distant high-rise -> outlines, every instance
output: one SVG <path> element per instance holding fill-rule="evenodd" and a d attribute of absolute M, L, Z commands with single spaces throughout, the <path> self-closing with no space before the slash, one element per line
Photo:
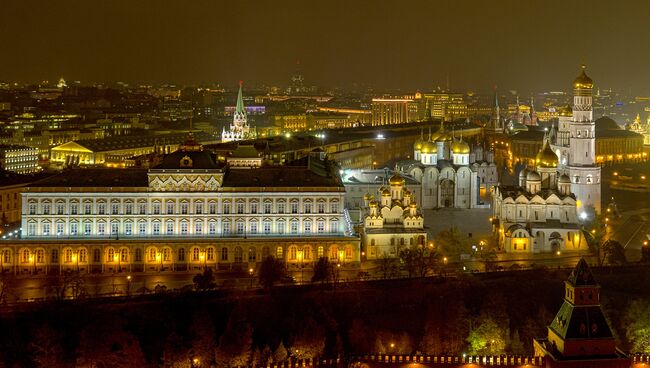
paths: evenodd
<path fill-rule="evenodd" d="M 251 128 L 248 123 L 246 110 L 243 101 L 243 94 L 242 90 L 243 82 L 240 81 L 238 96 L 235 110 L 233 114 L 233 124 L 230 125 L 230 129 L 226 130 L 224 126 L 222 133 L 222 141 L 225 142 L 236 141 L 256 138 L 256 132 L 255 127 Z"/>

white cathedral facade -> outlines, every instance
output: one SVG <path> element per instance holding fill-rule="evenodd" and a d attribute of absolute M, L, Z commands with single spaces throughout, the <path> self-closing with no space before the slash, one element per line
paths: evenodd
<path fill-rule="evenodd" d="M 470 149 L 470 145 L 461 138 L 457 139 L 441 125 L 440 129 L 426 140 L 422 137 L 414 143 L 414 160 L 398 162 L 398 171 L 415 178 L 421 183 L 419 196 L 424 209 L 442 208 L 474 208 L 489 207 L 488 203 L 482 201 L 498 183 L 497 169 L 492 152 L 486 151 L 480 146 Z"/>
<path fill-rule="evenodd" d="M 500 248 L 508 252 L 543 252 L 586 251 L 588 248 L 581 230 L 580 219 L 587 219 L 590 211 L 601 212 L 601 168 L 595 164 L 595 123 L 593 118 L 592 99 L 593 82 L 586 74 L 583 67 L 582 73 L 573 81 L 574 96 L 573 107 L 568 106 L 560 110 L 559 126 L 556 133 L 554 130 L 544 137 L 543 147 L 536 156 L 535 167 L 523 169 L 519 175 L 519 186 L 498 186 L 495 191 L 493 206 L 494 215 L 492 223 Z"/>
<path fill-rule="evenodd" d="M 596 163 L 595 122 L 593 116 L 592 98 L 593 80 L 585 74 L 584 65 L 582 72 L 573 82 L 574 95 L 573 102 L 573 107 L 568 106 L 560 111 L 559 122 L 557 133 L 553 134 L 556 138 L 551 143 L 551 147 L 559 158 L 558 172 L 568 175 L 571 181 L 571 191 L 577 198 L 578 211 L 581 217 L 585 217 L 589 211 L 601 212 L 601 169 Z"/>
<path fill-rule="evenodd" d="M 230 125 L 229 130 L 223 128 L 221 137 L 223 142 L 227 142 L 244 140 L 257 138 L 257 136 L 255 127 L 251 127 L 248 123 L 247 115 L 243 101 L 242 82 L 240 82 L 239 90 L 235 110 L 233 116 L 233 123 Z"/>
<path fill-rule="evenodd" d="M 362 211 L 363 226 L 361 231 L 362 239 L 367 259 L 378 259 L 384 257 L 397 257 L 401 249 L 411 246 L 425 246 L 427 239 L 427 233 L 424 227 L 424 219 L 419 210 L 413 193 L 406 188 L 406 180 L 397 173 L 389 179 L 387 186 L 381 187 L 378 194 L 380 199 L 376 201 L 374 195 L 367 193 L 364 197 L 364 207 Z"/>

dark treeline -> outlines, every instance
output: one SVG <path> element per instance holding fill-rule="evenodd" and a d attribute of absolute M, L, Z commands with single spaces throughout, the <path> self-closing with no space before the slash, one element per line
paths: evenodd
<path fill-rule="evenodd" d="M 148 366 L 152 367 L 231 366 L 280 362 L 291 356 L 299 358 L 371 353 L 484 354 L 532 354 L 532 337 L 546 336 L 546 328 L 562 302 L 567 271 L 538 270 L 463 277 L 457 280 L 421 279 L 388 281 L 314 286 L 307 291 L 299 287 L 277 287 L 259 295 L 217 292 L 159 295 L 129 300 L 87 300 L 28 305 L 11 312 L 5 310 L 0 317 L 0 360 L 6 367 L 67 367 Z M 650 276 L 650 269 L 636 267 L 596 270 L 596 276 L 602 285 L 603 305 L 623 349 L 636 352 L 650 349 L 647 335 L 638 335 L 637 331 L 650 331 L 650 291 L 647 287 Z"/>

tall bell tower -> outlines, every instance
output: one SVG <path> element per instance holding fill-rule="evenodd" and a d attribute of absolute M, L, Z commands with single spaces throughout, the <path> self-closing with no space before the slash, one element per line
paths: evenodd
<path fill-rule="evenodd" d="M 569 124 L 569 149 L 567 169 L 571 180 L 571 190 L 576 196 L 578 203 L 578 213 L 582 216 L 589 208 L 593 208 L 596 212 L 601 212 L 601 169 L 596 163 L 595 124 L 593 117 L 593 102 L 592 98 L 593 82 L 591 78 L 587 76 L 583 64 L 581 73 L 573 82 L 574 97 L 573 101 L 572 118 Z"/>

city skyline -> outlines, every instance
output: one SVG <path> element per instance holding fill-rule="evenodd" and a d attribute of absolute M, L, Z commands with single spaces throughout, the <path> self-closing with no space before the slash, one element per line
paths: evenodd
<path fill-rule="evenodd" d="M 249 1 L 233 3 L 197 2 L 186 4 L 143 2 L 113 2 L 105 4 L 64 1 L 46 2 L 40 1 L 22 2 L 10 1 L 5 6 L 5 20 L 0 27 L 0 39 L 10 56 L 0 60 L 0 80 L 22 82 L 59 79 L 80 80 L 85 84 L 122 81 L 131 84 L 177 83 L 182 85 L 218 83 L 228 86 L 242 79 L 258 85 L 286 85 L 298 62 L 307 85 L 349 88 L 357 85 L 381 89 L 428 90 L 449 84 L 454 91 L 488 91 L 494 86 L 523 93 L 544 90 L 569 90 L 567 83 L 582 63 L 586 63 L 592 75 L 600 75 L 598 87 L 640 94 L 649 94 L 650 75 L 643 74 L 643 62 L 648 51 L 632 40 L 642 40 L 650 32 L 643 24 L 643 14 L 650 10 L 648 4 L 640 1 L 611 13 L 608 2 L 502 2 L 498 4 L 467 1 L 456 3 L 415 1 L 398 8 L 387 2 L 368 2 L 313 4 L 285 1 L 280 4 Z"/>

